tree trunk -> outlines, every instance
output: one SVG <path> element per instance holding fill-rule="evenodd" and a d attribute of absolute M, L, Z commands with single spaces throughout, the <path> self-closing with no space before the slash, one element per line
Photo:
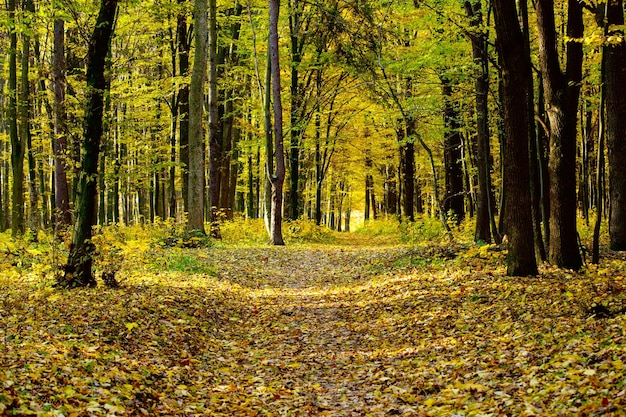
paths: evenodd
<path fill-rule="evenodd" d="M 473 58 L 476 68 L 474 85 L 475 91 L 475 101 L 477 132 L 477 151 L 476 158 L 478 182 L 478 195 L 476 199 L 476 224 L 474 240 L 480 242 L 490 243 L 492 239 L 491 222 L 493 215 L 491 208 L 494 206 L 491 177 L 491 162 L 488 111 L 488 92 L 489 86 L 487 44 L 486 34 L 478 29 L 483 22 L 480 1 L 475 1 L 473 5 L 467 0 L 465 6 L 466 15 L 470 18 L 470 25 L 475 28 L 470 37 L 472 44 Z M 497 234 L 497 230 L 493 230 L 493 236 Z"/>
<path fill-rule="evenodd" d="M 452 215 L 454 223 L 458 225 L 463 219 L 465 215 L 464 204 L 463 170 L 462 161 L 462 146 L 463 142 L 460 130 L 460 116 L 458 108 L 458 103 L 452 98 L 452 85 L 446 76 L 442 76 L 442 93 L 444 101 L 444 110 L 443 115 L 445 132 L 444 135 L 444 154 L 446 195 L 444 198 L 444 208 L 446 216 Z"/>
<path fill-rule="evenodd" d="M 582 258 L 579 250 L 576 223 L 576 137 L 578 101 L 582 76 L 582 42 L 578 41 L 583 35 L 582 6 L 578 0 L 568 0 L 567 38 L 574 40 L 567 43 L 567 61 L 565 73 L 561 72 L 558 55 L 553 1 L 547 0 L 538 0 L 536 8 L 537 12 L 538 33 L 541 69 L 543 76 L 543 86 L 550 125 L 550 152 L 549 161 L 550 183 L 550 218 L 549 261 L 557 266 L 577 270 L 582 266 Z"/>
<path fill-rule="evenodd" d="M 303 3 L 299 0 L 294 0 L 289 2 L 290 6 L 289 23 L 291 47 L 291 84 L 290 88 L 291 96 L 290 125 L 289 170 L 290 187 L 289 194 L 289 218 L 293 220 L 297 219 L 300 215 L 300 202 L 301 198 L 299 190 L 300 180 L 300 150 L 303 132 L 304 128 L 301 116 L 304 103 L 303 96 L 304 92 L 299 79 L 299 67 L 302 61 L 302 56 L 304 44 L 304 35 L 302 32 Z"/>
<path fill-rule="evenodd" d="M 269 7 L 269 31 L 268 48 L 271 64 L 272 92 L 274 124 L 274 144 L 275 172 L 268 172 L 272 187 L 272 201 L 270 223 L 270 243 L 273 245 L 284 245 L 282 233 L 282 215 L 283 187 L 285 176 L 285 160 L 283 138 L 283 123 L 281 91 L 279 57 L 278 26 L 279 10 L 280 0 L 270 0 Z"/>
<path fill-rule="evenodd" d="M 105 60 L 109 50 L 112 38 L 117 7 L 117 0 L 101 0 L 100 9 L 93 33 L 90 40 L 87 55 L 86 82 L 86 103 L 84 123 L 84 135 L 81 152 L 81 164 L 78 182 L 78 193 L 76 205 L 76 216 L 70 252 L 63 279 L 59 284 L 64 287 L 91 286 L 97 284 L 91 270 L 94 252 L 94 246 L 91 242 L 92 228 L 94 224 L 97 195 L 98 158 L 103 126 L 104 93 L 108 90 L 107 80 L 104 73 L 105 67 Z"/>
<path fill-rule="evenodd" d="M 204 227 L 204 191 L 205 187 L 204 168 L 204 132 L 202 124 L 204 104 L 204 88 L 206 76 L 207 56 L 207 0 L 195 0 L 194 7 L 194 31 L 195 47 L 194 62 L 190 87 L 189 106 L 189 177 L 188 200 L 189 208 L 187 229 L 202 236 L 206 234 Z M 210 4 L 215 4 L 215 0 L 210 0 Z"/>
<path fill-rule="evenodd" d="M 541 197 L 542 175 L 539 154 L 540 150 L 537 139 L 537 131 L 532 127 L 529 131 L 529 171 L 530 181 L 531 203 L 533 218 L 533 233 L 535 241 L 535 248 L 541 262 L 546 261 L 547 257 L 542 233 L 541 224 L 542 219 L 541 212 Z M 530 32 L 527 0 L 519 3 L 520 7 L 519 12 L 524 39 L 524 46 L 526 50 L 526 54 L 530 56 L 531 52 L 530 43 Z M 528 88 L 529 95 L 526 101 L 528 108 L 528 114 L 533 116 L 535 103 L 534 96 L 534 83 L 531 75 L 528 80 L 529 85 Z"/>
<path fill-rule="evenodd" d="M 15 29 L 16 18 L 15 20 L 16 4 L 15 0 L 9 0 L 8 7 L 10 24 L 9 75 L 9 81 L 7 93 L 9 97 L 7 112 L 7 116 L 9 124 L 9 134 L 11 146 L 11 165 L 13 177 L 12 188 L 11 226 L 12 230 L 12 236 L 14 237 L 23 235 L 25 231 L 24 212 L 24 174 L 23 169 L 25 149 L 24 148 L 24 143 L 18 134 L 17 93 L 17 34 Z"/>
<path fill-rule="evenodd" d="M 178 92 L 177 100 L 179 123 L 179 153 L 181 168 L 181 189 L 183 200 L 183 210 L 186 214 L 189 210 L 189 110 L 189 85 L 185 82 L 181 86 Z M 179 69 L 179 75 L 182 77 L 187 77 L 189 72 L 190 37 L 188 31 L 186 20 L 188 15 L 183 12 L 177 18 L 178 61 Z M 186 0 L 178 0 L 179 5 L 184 4 Z"/>
<path fill-rule="evenodd" d="M 54 133 L 55 133 L 53 145 L 54 159 L 54 192 L 55 200 L 54 215 L 56 227 L 67 227 L 71 224 L 71 220 L 69 189 L 67 178 L 67 139 L 68 135 L 66 111 L 65 96 L 65 87 L 66 83 L 65 74 L 65 36 L 64 21 L 60 19 L 55 19 L 54 26 L 53 77 L 54 103 Z"/>
<path fill-rule="evenodd" d="M 625 84 L 626 76 L 626 43 L 624 39 L 624 9 L 622 0 L 609 0 L 607 22 L 610 28 L 615 28 L 609 31 L 608 36 L 617 37 L 621 41 L 616 43 L 610 43 L 604 46 L 606 57 L 605 69 L 603 77 L 606 94 L 606 137 L 608 150 L 610 203 L 609 232 L 611 249 L 622 251 L 626 250 L 626 167 L 624 163 L 626 159 L 626 88 Z"/>
<path fill-rule="evenodd" d="M 401 161 L 400 166 L 402 183 L 402 206 L 403 214 L 409 221 L 413 222 L 415 218 L 414 200 L 415 194 L 415 152 L 414 137 L 416 120 L 412 117 L 408 117 L 404 122 L 403 130 L 406 137 L 401 141 L 400 150 L 400 155 Z"/>
<path fill-rule="evenodd" d="M 29 227 L 31 231 L 31 238 L 36 241 L 40 223 L 39 211 L 38 206 L 39 194 L 37 190 L 37 185 L 36 162 L 32 145 L 31 124 L 31 113 L 32 109 L 31 94 L 31 88 L 29 78 L 31 38 L 28 33 L 30 29 L 30 20 L 34 18 L 35 10 L 33 0 L 25 0 L 23 3 L 23 10 L 25 14 L 28 28 L 22 35 L 21 77 L 20 83 L 21 97 L 19 109 L 20 129 L 20 135 L 27 148 L 28 167 L 29 211 Z"/>
<path fill-rule="evenodd" d="M 508 265 L 507 272 L 508 276 L 524 276 L 538 274 L 533 242 L 531 200 L 529 186 L 529 157 L 528 153 L 529 129 L 532 123 L 525 100 L 528 95 L 528 79 L 531 75 L 530 58 L 526 53 L 514 3 L 507 0 L 494 0 L 493 4 L 497 37 L 497 46 L 502 67 L 502 104 L 504 116 L 503 171 L 503 185 L 505 213 L 505 231 L 509 240 L 507 261 Z"/>

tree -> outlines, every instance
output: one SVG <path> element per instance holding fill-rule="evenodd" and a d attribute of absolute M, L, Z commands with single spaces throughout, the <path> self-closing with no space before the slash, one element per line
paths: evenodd
<path fill-rule="evenodd" d="M 179 90 L 176 102 L 179 121 L 179 154 L 182 167 L 181 171 L 183 204 L 183 211 L 188 212 L 189 159 L 189 86 L 186 82 L 181 85 Z M 181 8 L 177 17 L 177 43 L 179 75 L 184 77 L 188 77 L 189 65 L 190 37 L 187 25 L 187 14 L 184 8 Z M 178 0 L 179 6 L 183 6 L 186 0 Z"/>
<path fill-rule="evenodd" d="M 218 102 L 217 67 L 218 63 L 217 56 L 217 19 L 216 0 L 209 0 L 209 26 L 208 31 L 209 87 L 208 109 L 209 129 L 209 171 L 210 223 L 210 235 L 216 238 L 220 236 L 217 214 L 219 207 L 219 187 L 220 183 L 219 170 L 221 163 L 221 144 L 219 128 Z M 196 54 L 199 52 L 196 45 Z"/>
<path fill-rule="evenodd" d="M 493 4 L 497 39 L 496 43 L 502 67 L 502 104 L 504 116 L 503 171 L 503 187 L 505 211 L 504 231 L 508 236 L 507 274 L 511 276 L 523 276 L 534 275 L 538 273 L 535 256 L 532 223 L 531 200 L 529 185 L 529 131 L 531 120 L 525 100 L 528 96 L 528 79 L 531 75 L 530 58 L 524 46 L 523 37 L 519 24 L 515 4 L 507 0 L 494 0 Z"/>
<path fill-rule="evenodd" d="M 195 0 L 194 7 L 194 42 L 195 49 L 194 62 L 190 87 L 189 106 L 189 177 L 188 200 L 189 208 L 187 229 L 191 231 L 202 235 L 206 234 L 204 227 L 204 191 L 205 187 L 204 170 L 204 138 L 202 122 L 204 105 L 204 90 L 207 62 L 207 38 L 208 34 L 207 17 L 207 0 Z"/>
<path fill-rule="evenodd" d="M 31 127 L 31 113 L 32 109 L 31 88 L 29 77 L 31 54 L 31 39 L 32 21 L 35 15 L 35 7 L 32 0 L 25 0 L 23 3 L 23 18 L 26 29 L 22 35 L 22 40 L 20 90 L 19 117 L 20 123 L 20 134 L 22 143 L 25 144 L 28 151 L 28 167 L 29 179 L 28 183 L 29 195 L 29 227 L 31 231 L 32 239 L 37 240 L 37 235 L 39 228 L 39 210 L 38 205 L 39 195 L 37 191 L 36 170 L 36 163 L 34 155 Z"/>
<path fill-rule="evenodd" d="M 465 213 L 464 201 L 463 164 L 463 140 L 461 132 L 461 125 L 459 108 L 459 104 L 453 97 L 452 84 L 448 76 L 444 74 L 441 77 L 444 106 L 443 114 L 444 124 L 444 153 L 445 175 L 446 194 L 444 202 L 444 208 L 446 215 L 452 215 L 454 223 L 458 224 L 464 219 Z"/>
<path fill-rule="evenodd" d="M 107 80 L 105 76 L 105 59 L 109 52 L 114 30 L 114 25 L 117 8 L 117 0 L 101 0 L 99 13 L 88 46 L 86 65 L 86 98 L 83 137 L 81 151 L 81 164 L 78 181 L 78 193 L 76 202 L 75 221 L 70 252 L 67 263 L 64 269 L 65 273 L 59 286 L 66 287 L 92 286 L 96 284 L 92 271 L 94 248 L 91 238 L 96 213 L 98 156 L 103 129 L 102 125 L 105 93 L 108 89 Z"/>
<path fill-rule="evenodd" d="M 9 76 L 8 91 L 9 99 L 7 111 L 7 116 L 9 124 L 9 134 L 11 146 L 11 165 L 13 177 L 11 198 L 12 203 L 11 212 L 12 214 L 11 219 L 12 235 L 15 237 L 21 235 L 25 232 L 24 213 L 24 174 L 23 169 L 25 149 L 25 144 L 19 134 L 18 129 L 18 123 L 17 103 L 18 99 L 17 84 L 17 43 L 16 4 L 15 0 L 9 0 L 8 4 L 9 18 L 10 41 L 9 58 Z"/>
<path fill-rule="evenodd" d="M 53 142 L 54 164 L 54 168 L 55 226 L 68 227 L 71 223 L 71 218 L 67 172 L 66 154 L 67 146 L 67 126 L 65 96 L 65 27 L 63 19 L 55 19 L 54 24 L 54 44 L 52 70 L 54 98 L 54 137 Z"/>
<path fill-rule="evenodd" d="M 582 40 L 583 33 L 582 4 L 577 0 L 568 0 L 567 36 L 569 40 L 566 45 L 566 68 L 564 73 L 561 69 L 557 47 L 554 7 L 552 0 L 538 0 L 536 4 L 540 63 L 550 132 L 549 174 L 550 178 L 550 228 L 548 260 L 555 265 L 576 270 L 582 266 L 582 258 L 579 250 L 576 223 L 576 137 L 578 102 L 582 72 Z"/>
<path fill-rule="evenodd" d="M 608 32 L 603 49 L 605 56 L 604 71 L 602 75 L 606 97 L 606 136 L 608 152 L 610 208 L 609 226 L 610 246 L 612 250 L 626 251 L 626 171 L 624 163 L 626 159 L 626 87 L 623 82 L 626 78 L 626 41 L 624 37 L 624 9 L 622 0 L 607 0 L 607 12 L 606 21 L 608 25 Z"/>
<path fill-rule="evenodd" d="M 492 234 L 498 241 L 493 212 L 493 197 L 491 177 L 491 167 L 490 142 L 488 111 L 488 93 L 489 85 L 487 39 L 486 33 L 482 29 L 483 19 L 481 9 L 481 1 L 476 1 L 472 3 L 465 1 L 464 5 L 466 14 L 470 19 L 470 24 L 474 30 L 470 31 L 473 59 L 476 66 L 474 79 L 476 120 L 477 130 L 476 134 L 477 146 L 476 160 L 478 176 L 478 190 L 476 214 L 475 241 L 491 242 Z"/>
<path fill-rule="evenodd" d="M 285 176 L 285 162 L 283 138 L 283 124 L 281 91 L 279 57 L 278 26 L 279 10 L 280 0 L 270 0 L 269 7 L 269 29 L 268 50 L 270 63 L 271 83 L 273 106 L 274 148 L 275 172 L 268 170 L 267 174 L 270 180 L 272 189 L 270 225 L 270 243 L 274 245 L 284 245 L 282 233 L 282 213 L 283 187 Z M 273 156 L 268 154 L 267 157 L 269 160 Z"/>

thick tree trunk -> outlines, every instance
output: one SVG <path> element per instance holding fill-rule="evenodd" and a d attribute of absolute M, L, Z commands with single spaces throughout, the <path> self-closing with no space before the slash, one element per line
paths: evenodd
<path fill-rule="evenodd" d="M 531 200 L 529 186 L 529 137 L 528 130 L 532 124 L 532 119 L 528 113 L 528 108 L 525 101 L 529 95 L 528 88 L 528 79 L 531 75 L 530 59 L 525 49 L 514 2 L 506 0 L 493 0 L 498 50 L 502 67 L 503 88 L 502 101 L 504 116 L 503 171 L 503 185 L 505 212 L 505 231 L 509 240 L 507 261 L 508 265 L 507 274 L 511 276 L 523 276 L 534 275 L 538 273 L 534 250 L 532 224 Z"/>
<path fill-rule="evenodd" d="M 610 202 L 609 232 L 611 249 L 622 251 L 626 250 L 626 164 L 626 111 L 626 43 L 623 29 L 614 29 L 607 34 L 618 38 L 621 42 L 605 45 L 604 52 L 606 57 L 605 70 L 603 77 L 606 94 L 606 137 L 608 150 Z M 624 9 L 622 0 L 609 0 L 607 21 L 610 27 L 622 28 L 624 24 Z"/>
<path fill-rule="evenodd" d="M 96 284 L 92 271 L 94 248 L 91 242 L 92 228 L 94 224 L 97 195 L 98 158 L 101 138 L 103 133 L 102 128 L 104 101 L 103 97 L 108 88 L 107 81 L 104 73 L 105 67 L 105 60 L 109 50 L 112 37 L 117 7 L 117 0 L 102 0 L 96 24 L 89 45 L 87 56 L 86 81 L 86 103 L 84 123 L 84 135 L 81 152 L 81 164 L 78 182 L 78 193 L 76 205 L 76 217 L 72 239 L 71 248 L 63 279 L 59 284 L 64 287 L 91 286 Z"/>
<path fill-rule="evenodd" d="M 578 270 L 582 265 L 582 258 L 579 250 L 576 223 L 576 137 L 578 101 L 582 76 L 582 42 L 578 41 L 583 35 L 582 6 L 578 0 L 568 0 L 568 20 L 567 27 L 568 37 L 573 40 L 567 43 L 567 65 L 565 73 L 561 72 L 558 55 L 553 1 L 547 0 L 537 0 L 537 11 L 538 33 L 541 69 L 543 74 L 543 85 L 550 125 L 550 152 L 549 161 L 550 183 L 550 218 L 549 261 L 557 266 Z"/>
<path fill-rule="evenodd" d="M 204 112 L 204 88 L 206 76 L 207 56 L 207 0 L 195 0 L 194 7 L 194 31 L 195 47 L 194 62 L 190 87 L 189 108 L 189 177 L 188 202 L 189 206 L 187 227 L 189 231 L 202 235 L 206 234 L 204 227 L 204 198 L 205 194 L 204 161 L 204 132 L 202 120 Z M 215 0 L 209 0 L 214 4 Z"/>

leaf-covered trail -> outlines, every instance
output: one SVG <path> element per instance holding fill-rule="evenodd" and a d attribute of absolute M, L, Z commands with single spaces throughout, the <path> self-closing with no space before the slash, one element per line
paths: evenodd
<path fill-rule="evenodd" d="M 52 290 L 37 271 L 7 270 L 0 275 L 0 413 L 51 416 L 157 415 L 178 416 L 347 416 L 622 415 L 626 405 L 625 338 L 626 320 L 621 313 L 606 318 L 590 316 L 588 306 L 600 301 L 613 312 L 624 306 L 624 261 L 616 260 L 581 274 L 544 268 L 539 278 L 505 278 L 500 254 L 479 248 L 462 251 L 456 259 L 444 260 L 447 248 L 416 252 L 401 246 L 352 246 L 223 247 L 206 250 L 125 248 L 122 289 L 101 288 L 67 291 Z"/>

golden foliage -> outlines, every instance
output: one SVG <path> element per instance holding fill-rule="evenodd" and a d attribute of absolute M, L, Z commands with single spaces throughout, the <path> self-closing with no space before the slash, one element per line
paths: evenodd
<path fill-rule="evenodd" d="M 126 233 L 124 239 L 109 242 L 123 258 L 118 272 L 123 287 L 58 290 L 49 287 L 51 272 L 32 261 L 30 271 L 3 261 L 0 288 L 0 415 L 81 416 L 154 415 L 268 416 L 293 415 L 365 416 L 592 415 L 619 415 L 626 406 L 624 337 L 626 318 L 623 314 L 626 264 L 618 256 L 580 274 L 544 267 L 536 278 L 506 278 L 501 249 L 493 246 L 444 248 L 434 245 L 419 250 L 406 246 L 366 246 L 366 240 L 347 234 L 335 244 L 294 244 L 283 247 L 217 245 L 207 249 L 164 248 L 136 242 Z"/>

